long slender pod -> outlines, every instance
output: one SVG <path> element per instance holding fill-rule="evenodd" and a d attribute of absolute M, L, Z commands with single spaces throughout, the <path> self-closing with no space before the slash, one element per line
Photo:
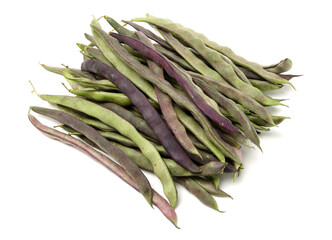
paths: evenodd
<path fill-rule="evenodd" d="M 39 95 L 40 98 L 51 103 L 63 105 L 81 112 L 94 117 L 100 120 L 106 124 L 116 129 L 120 133 L 135 142 L 145 156 L 150 160 L 154 167 L 154 172 L 160 180 L 163 185 L 164 191 L 172 206 L 175 206 L 177 201 L 177 192 L 173 181 L 170 175 L 166 166 L 155 147 L 138 132 L 135 127 L 125 120 L 116 114 L 109 110 L 87 100 L 80 98 L 68 96 L 46 95 Z"/>
<path fill-rule="evenodd" d="M 191 140 L 188 136 L 184 127 L 179 121 L 177 117 L 176 113 L 173 107 L 172 100 L 167 94 L 160 91 L 158 87 L 155 86 L 155 88 L 159 104 L 164 117 L 168 125 L 179 142 L 184 148 L 188 152 L 193 155 L 195 155 L 201 158 L 201 157 L 198 151 L 191 141 Z M 164 78 L 163 73 L 163 69 L 153 62 L 153 61 L 149 60 L 147 62 L 150 69 L 161 78 Z M 153 45 L 147 37 L 141 32 L 136 32 L 138 38 L 145 44 L 153 49 L 155 49 Z"/>
<path fill-rule="evenodd" d="M 70 93 L 93 100 L 99 102 L 113 102 L 122 106 L 128 106 L 132 105 L 132 101 L 125 94 L 121 93 L 110 92 L 93 90 L 87 89 L 77 90 L 74 89 L 70 90 Z"/>
<path fill-rule="evenodd" d="M 93 80 L 87 78 L 79 77 L 74 77 L 73 75 L 66 71 L 64 71 L 63 74 L 67 81 L 69 80 L 70 81 L 76 82 L 84 87 L 90 88 L 94 88 L 95 90 L 108 91 L 118 90 L 118 88 L 112 83 L 107 80 L 100 80 L 96 81 L 95 79 Z"/>
<path fill-rule="evenodd" d="M 79 150 L 85 153 L 103 165 L 127 183 L 139 192 L 140 187 L 138 183 L 133 180 L 123 168 L 106 156 L 83 142 L 69 135 L 48 127 L 40 123 L 33 115 L 29 113 L 28 116 L 31 123 L 40 131 L 46 136 L 64 143 L 70 145 Z M 152 188 L 152 203 L 157 206 L 157 207 L 169 221 L 171 221 L 178 229 L 177 222 L 177 216 L 174 210 L 167 201 L 154 190 Z"/>
<path fill-rule="evenodd" d="M 103 131 L 115 131 L 115 129 L 104 123 L 99 120 L 89 117 L 79 112 L 67 107 L 61 105 L 57 105 L 57 108 L 61 111 L 71 115 L 76 118 L 85 123 L 95 128 L 99 129 Z"/>
<path fill-rule="evenodd" d="M 250 79 L 249 80 L 253 86 L 254 86 L 262 91 L 271 91 L 280 89 L 285 85 L 277 84 L 273 84 L 264 80 Z"/>
<path fill-rule="evenodd" d="M 148 16 L 144 18 L 136 18 L 132 21 L 141 21 L 149 23 L 154 25 L 173 34 L 173 35 L 186 43 L 198 52 L 222 77 L 235 87 L 242 91 L 246 91 L 248 94 L 261 103 L 265 105 L 281 105 L 279 102 L 263 94 L 260 90 L 256 88 L 251 85 L 244 82 L 238 77 L 233 68 L 230 64 L 221 57 L 220 53 L 206 46 L 203 40 L 195 34 L 194 35 L 193 31 L 183 27 L 182 25 L 173 23 L 173 22 L 167 19 L 163 19 L 151 16 Z M 289 82 L 283 79 L 283 81 Z M 232 60 L 234 59 L 228 57 Z"/>
<path fill-rule="evenodd" d="M 30 107 L 31 110 L 42 115 L 47 116 L 69 126 L 77 131 L 81 132 L 85 136 L 96 144 L 104 151 L 119 163 L 134 180 L 139 184 L 139 188 L 142 193 L 149 203 L 151 204 L 152 194 L 150 183 L 135 163 L 129 158 L 120 150 L 113 145 L 105 138 L 101 135 L 92 127 L 84 123 L 78 119 L 64 112 L 56 110 L 38 107 Z"/>

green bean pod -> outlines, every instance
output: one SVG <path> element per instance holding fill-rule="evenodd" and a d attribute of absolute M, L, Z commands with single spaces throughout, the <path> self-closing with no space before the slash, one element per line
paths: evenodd
<path fill-rule="evenodd" d="M 270 65 L 268 66 L 263 66 L 263 67 L 266 71 L 278 74 L 289 71 L 292 67 L 292 63 L 291 59 L 288 58 L 281 60 L 279 63 Z"/>
<path fill-rule="evenodd" d="M 105 131 L 115 131 L 115 129 L 100 121 L 96 119 L 88 117 L 85 115 L 72 109 L 61 105 L 57 105 L 58 109 L 61 111 L 71 115 L 76 118 L 89 125 L 100 130 Z"/>
<path fill-rule="evenodd" d="M 249 80 L 253 86 L 254 86 L 262 91 L 271 91 L 280 89 L 285 85 L 279 84 L 275 84 L 262 80 L 253 79 L 249 79 Z"/>
<path fill-rule="evenodd" d="M 84 97 L 98 102 L 113 102 L 121 106 L 128 106 L 132 105 L 132 103 L 128 97 L 125 94 L 121 93 L 107 92 L 103 91 L 91 90 L 77 90 L 73 89 L 69 92 L 78 96 Z"/>
<path fill-rule="evenodd" d="M 64 70 L 63 75 L 66 79 L 68 81 L 76 82 L 82 86 L 88 88 L 93 88 L 96 90 L 104 91 L 108 91 L 119 90 L 114 84 L 107 80 L 97 80 L 99 81 L 89 79 L 87 78 L 79 77 L 75 77 L 68 72 Z"/>

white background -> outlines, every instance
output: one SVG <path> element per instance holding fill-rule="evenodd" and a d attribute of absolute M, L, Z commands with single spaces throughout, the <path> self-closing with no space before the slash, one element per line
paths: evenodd
<path fill-rule="evenodd" d="M 1 90 L 0 94 L 1 114 L 0 205 L 0 240 L 25 239 L 100 239 L 178 239 L 183 238 L 200 239 L 204 238 L 229 239 L 331 239 L 331 171 L 332 167 L 331 146 L 331 63 L 332 49 L 331 27 L 332 17 L 328 1 L 169 1 L 49 1 L 8 1 L 0 7 L 1 41 Z M 263 64 L 271 64 L 289 56 L 293 61 L 293 68 L 289 73 L 305 75 L 292 81 L 297 90 L 287 87 L 272 96 L 291 99 L 287 102 L 290 108 L 278 107 L 270 110 L 275 114 L 292 117 L 260 138 L 264 153 L 244 149 L 244 170 L 235 183 L 229 176 L 222 180 L 221 188 L 233 196 L 234 200 L 217 198 L 220 209 L 227 212 L 219 213 L 204 206 L 183 188 L 178 186 L 179 203 L 176 209 L 180 231 L 172 226 L 156 208 L 152 210 L 140 195 L 107 170 L 77 150 L 47 138 L 37 131 L 28 121 L 27 114 L 30 105 L 49 106 L 32 93 L 28 80 L 32 80 L 39 93 L 58 94 L 68 94 L 61 84 L 64 79 L 43 70 L 37 62 L 55 66 L 63 64 L 79 68 L 82 58 L 75 42 L 87 43 L 82 33 L 90 33 L 89 26 L 92 16 L 108 15 L 118 20 L 143 16 L 147 13 L 168 18 L 201 32 L 223 45 L 229 46 L 237 53 L 251 60 Z M 158 192 L 162 192 L 159 182 L 149 174 L 153 186 Z M 43 123 L 53 126 L 58 124 L 38 116 Z M 112 30 L 109 25 L 102 23 L 107 31 Z"/>

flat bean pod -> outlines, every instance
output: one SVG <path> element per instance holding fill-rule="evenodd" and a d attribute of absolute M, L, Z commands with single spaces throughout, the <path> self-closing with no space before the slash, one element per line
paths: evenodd
<path fill-rule="evenodd" d="M 72 146 L 80 150 L 99 162 L 139 192 L 140 187 L 139 184 L 134 181 L 123 168 L 109 158 L 102 154 L 83 142 L 68 135 L 60 132 L 52 128 L 50 128 L 40 123 L 33 115 L 29 113 L 28 116 L 31 123 L 40 131 L 46 136 L 64 143 Z M 166 218 L 170 221 L 178 228 L 177 223 L 177 217 L 175 211 L 163 197 L 159 195 L 156 191 L 152 189 L 152 203 L 156 205 Z"/>
<path fill-rule="evenodd" d="M 130 159 L 121 151 L 113 145 L 96 131 L 94 128 L 86 124 L 72 116 L 66 113 L 56 110 L 38 107 L 30 107 L 31 110 L 38 113 L 49 117 L 69 126 L 77 131 L 81 132 L 85 136 L 96 144 L 104 151 L 117 161 L 136 182 L 138 185 L 140 190 L 148 202 L 151 204 L 152 196 L 152 190 L 149 182 L 141 171 L 134 162 Z"/>

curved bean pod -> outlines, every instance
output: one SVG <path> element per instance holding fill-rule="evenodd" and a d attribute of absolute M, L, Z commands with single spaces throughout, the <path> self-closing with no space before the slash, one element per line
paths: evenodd
<path fill-rule="evenodd" d="M 278 74 L 289 71 L 292 67 L 292 63 L 291 59 L 288 58 L 281 60 L 279 63 L 270 65 L 268 66 L 263 66 L 263 67 L 266 71 Z"/>
<path fill-rule="evenodd" d="M 100 120 L 106 124 L 116 129 L 118 132 L 127 137 L 137 144 L 146 158 L 150 160 L 154 167 L 154 171 L 156 175 L 160 180 L 163 185 L 164 191 L 172 206 L 175 206 L 177 199 L 177 194 L 175 186 L 173 182 L 166 166 L 155 147 L 147 140 L 128 122 L 116 114 L 109 110 L 91 102 L 84 99 L 68 96 L 46 95 L 39 95 L 40 98 L 51 103 L 63 105 L 81 112 L 94 117 Z"/>
<path fill-rule="evenodd" d="M 123 168 L 109 158 L 102 154 L 83 142 L 68 135 L 46 126 L 40 123 L 33 115 L 29 113 L 28 116 L 31 123 L 40 131 L 46 136 L 72 146 L 80 150 L 99 162 L 123 180 L 139 192 L 140 187 L 138 182 L 137 184 L 127 173 Z M 177 222 L 177 217 L 175 211 L 163 197 L 159 195 L 156 191 L 152 189 L 152 201 L 168 220 L 170 220 L 178 229 Z"/>
<path fill-rule="evenodd" d="M 151 204 L 152 194 L 152 190 L 149 182 L 141 171 L 134 162 L 130 159 L 121 151 L 113 145 L 96 131 L 94 128 L 86 124 L 72 116 L 66 113 L 56 110 L 38 107 L 30 107 L 31 110 L 42 115 L 47 116 L 51 118 L 69 126 L 77 131 L 81 132 L 85 136 L 96 144 L 104 151 L 108 154 L 114 159 L 121 165 L 123 166 L 126 171 L 136 182 L 139 186 L 140 190 L 148 202 Z"/>
<path fill-rule="evenodd" d="M 134 32 L 127 29 L 120 24 L 112 18 L 107 16 L 104 16 L 105 20 L 114 28 L 114 30 L 121 34 L 127 35 L 132 37 L 136 38 L 135 34 Z"/>

